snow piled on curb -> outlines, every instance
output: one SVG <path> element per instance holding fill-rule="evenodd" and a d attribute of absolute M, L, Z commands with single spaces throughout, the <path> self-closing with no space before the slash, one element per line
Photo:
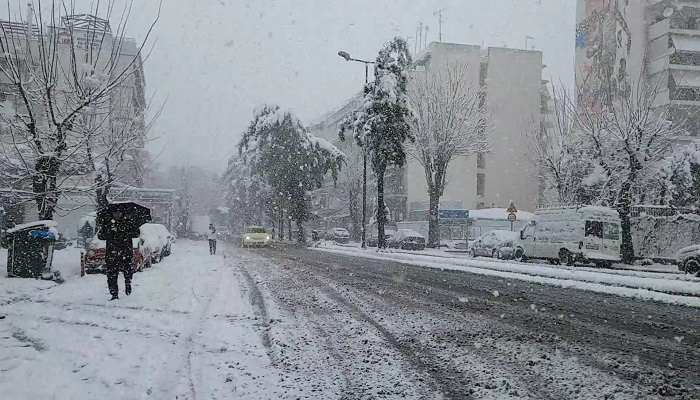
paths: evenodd
<path fill-rule="evenodd" d="M 393 253 L 356 250 L 341 248 L 317 248 L 314 250 L 346 255 L 398 262 L 406 264 L 431 268 L 460 271 L 483 275 L 514 279 L 566 288 L 571 288 L 626 297 L 657 301 L 700 308 L 700 282 L 641 277 L 585 271 L 516 263 L 487 261 L 476 259 L 453 258 L 424 256 L 417 254 Z"/>

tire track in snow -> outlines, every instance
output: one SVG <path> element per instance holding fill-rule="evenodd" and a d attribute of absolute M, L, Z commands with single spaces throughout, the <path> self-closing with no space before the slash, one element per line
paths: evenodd
<path fill-rule="evenodd" d="M 297 289 L 303 289 L 303 298 L 279 298 L 297 314 L 296 307 L 320 307 L 331 313 L 335 313 L 331 323 L 338 325 L 337 329 L 342 329 L 340 335 L 353 335 L 349 332 L 352 324 L 339 318 L 344 314 L 338 314 L 333 308 L 340 309 L 355 322 L 356 326 L 373 331 L 384 346 L 389 348 L 404 364 L 399 362 L 402 378 L 409 378 L 420 393 L 414 394 L 420 398 L 433 398 L 466 399 L 470 398 L 469 394 L 458 390 L 453 390 L 454 384 L 452 380 L 460 377 L 443 375 L 443 370 L 436 364 L 426 361 L 428 354 L 419 354 L 400 340 L 381 323 L 362 310 L 359 306 L 349 301 L 335 289 L 310 274 L 303 274 L 303 278 L 299 273 L 306 271 L 302 268 L 287 268 L 285 264 L 258 258 L 256 262 L 263 261 L 275 269 L 290 269 L 285 274 L 284 282 L 293 282 Z M 339 359 L 347 359 L 353 357 L 363 357 L 359 359 L 354 358 L 351 365 L 352 371 L 344 370 L 347 375 L 343 378 L 356 384 L 355 389 L 362 388 L 366 383 L 361 362 L 366 355 L 361 348 L 353 349 L 345 348 L 341 347 L 334 349 L 336 357 L 330 351 L 328 356 Z M 370 390 L 374 389 L 379 390 L 379 394 L 358 393 L 348 389 L 341 395 L 341 399 L 355 399 L 374 398 L 378 395 L 385 396 L 393 390 L 386 381 L 380 383 L 387 385 L 377 388 L 363 387 Z M 323 306 L 323 300 L 314 294 L 314 290 L 336 307 Z M 320 324 L 320 320 L 316 320 L 318 316 L 310 316 L 307 322 L 313 325 Z M 298 297 L 302 292 L 293 288 L 287 288 L 290 294 Z M 359 373 L 359 377 L 349 378 L 352 372 Z M 274 292 L 275 296 L 280 297 L 280 293 Z M 325 330 L 314 329 L 320 333 Z M 291 299 L 296 303 L 289 303 Z"/>
<path fill-rule="evenodd" d="M 209 291 L 203 296 L 198 295 L 194 291 L 194 287 L 191 287 L 194 297 L 199 301 L 199 305 L 196 310 L 188 314 L 189 320 L 180 338 L 174 346 L 175 350 L 165 365 L 176 363 L 180 368 L 177 367 L 164 369 L 159 378 L 157 388 L 167 389 L 163 398 L 169 399 L 180 398 L 179 395 L 173 395 L 173 391 L 178 389 L 178 382 L 168 382 L 171 374 L 176 376 L 182 367 L 185 371 L 185 376 L 179 377 L 187 380 L 186 386 L 189 393 L 189 400 L 197 400 L 197 391 L 193 375 L 192 358 L 195 353 L 194 348 L 195 344 L 194 339 L 198 329 L 203 323 L 206 318 L 213 300 L 220 292 L 224 281 L 225 269 L 219 266 L 218 271 L 215 290 Z M 184 354 L 176 350 L 185 348 Z"/>
<path fill-rule="evenodd" d="M 498 321 L 508 314 L 505 326 L 498 329 L 500 339 L 492 341 L 495 347 L 483 346 L 493 350 L 490 354 L 516 367 L 513 372 L 524 371 L 549 367 L 539 378 L 539 388 L 543 396 L 565 393 L 558 398 L 572 398 L 571 387 L 566 379 L 568 372 L 557 369 L 557 365 L 563 367 L 569 359 L 573 367 L 581 367 L 583 371 L 594 371 L 582 378 L 585 389 L 599 387 L 601 381 L 598 376 L 605 377 L 614 385 L 622 381 L 622 390 L 629 391 L 635 395 L 654 396 L 658 393 L 671 393 L 678 398 L 697 392 L 696 379 L 676 372 L 664 359 L 675 353 L 674 369 L 677 363 L 686 371 L 693 370 L 698 360 L 691 355 L 697 352 L 693 338 L 697 338 L 697 323 L 684 320 L 650 331 L 645 318 L 667 320 L 663 313 L 671 309 L 680 313 L 688 312 L 686 308 L 644 303 L 624 299 L 610 298 L 620 304 L 610 310 L 610 315 L 600 313 L 601 303 L 608 305 L 609 296 L 558 290 L 546 290 L 538 285 L 517 283 L 458 272 L 425 271 L 418 267 L 400 266 L 395 262 L 387 269 L 380 261 L 358 264 L 356 259 L 287 253 L 270 255 L 275 258 L 289 259 L 315 266 L 310 272 L 354 289 L 346 291 L 351 295 L 357 291 L 365 292 L 369 297 L 376 297 L 376 288 L 383 289 L 382 298 L 391 293 L 385 301 L 395 297 L 390 303 L 399 308 L 426 299 L 428 303 L 416 308 L 444 320 L 462 320 L 469 326 L 469 315 L 483 316 Z M 562 354 L 549 361 L 534 360 L 538 368 L 533 368 L 531 359 L 518 357 L 509 362 L 509 355 L 515 350 L 496 346 L 503 341 L 522 344 L 527 353 L 532 353 L 528 347 L 560 348 Z M 679 346 L 679 339 L 674 339 L 675 332 L 686 333 L 689 345 Z M 548 312 L 528 309 L 535 304 L 547 306 Z M 547 378 L 559 378 L 564 385 L 548 384 Z M 382 310 L 381 304 L 368 304 L 368 309 Z M 629 344 L 635 342 L 642 347 L 640 354 Z M 492 292 L 496 287 L 501 292 L 500 297 Z M 571 320 L 561 318 L 572 313 Z M 465 310 L 468 314 L 460 317 L 461 310 Z M 643 318 L 634 318 L 635 311 Z M 574 301 L 570 300 L 573 294 L 578 294 Z M 631 311 L 632 317 L 622 318 Z M 565 363 L 559 363 L 563 356 Z"/>
<path fill-rule="evenodd" d="M 266 351 L 272 360 L 272 353 L 271 340 L 269 332 L 269 314 L 266 307 L 263 295 L 259 289 L 257 283 L 246 268 L 240 263 L 236 263 L 236 268 L 246 281 L 249 292 L 249 299 L 255 313 L 261 320 L 261 325 L 263 329 L 261 331 L 261 338 Z"/>

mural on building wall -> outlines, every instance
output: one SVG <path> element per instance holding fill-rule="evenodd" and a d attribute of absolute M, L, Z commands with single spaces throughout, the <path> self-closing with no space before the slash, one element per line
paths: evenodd
<path fill-rule="evenodd" d="M 579 90 L 579 104 L 598 110 L 612 102 L 612 98 L 617 94 L 630 95 L 630 86 L 627 68 L 627 62 L 631 49 L 631 35 L 626 16 L 626 10 L 630 0 L 583 0 L 585 9 L 585 17 L 578 24 L 576 30 L 577 70 L 576 82 Z"/>

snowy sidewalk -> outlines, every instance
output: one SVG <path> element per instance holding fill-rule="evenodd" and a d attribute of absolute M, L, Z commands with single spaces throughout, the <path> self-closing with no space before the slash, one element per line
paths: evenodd
<path fill-rule="evenodd" d="M 575 267 L 557 267 L 540 264 L 517 263 L 479 258 L 451 257 L 392 251 L 378 252 L 375 248 L 366 250 L 336 246 L 314 248 L 318 251 L 323 251 L 346 255 L 393 261 L 419 266 L 442 269 L 458 270 L 472 273 L 516 279 L 533 282 L 629 297 L 700 307 L 700 280 L 688 276 L 631 271 L 608 270 L 601 272 Z"/>
<path fill-rule="evenodd" d="M 120 276 L 120 300 L 109 303 L 104 275 L 72 277 L 63 285 L 32 280 L 0 278 L 0 320 L 0 392 L 5 399 L 46 398 L 75 399 L 118 398 L 122 399 L 227 398 L 231 397 L 257 399 L 262 392 L 273 398 L 282 397 L 274 391 L 281 377 L 271 364 L 260 334 L 264 327 L 248 299 L 244 278 L 224 255 L 210 256 L 204 242 L 177 241 L 172 255 L 151 269 L 134 275 L 134 293 L 128 297 L 123 294 L 123 280 Z"/>

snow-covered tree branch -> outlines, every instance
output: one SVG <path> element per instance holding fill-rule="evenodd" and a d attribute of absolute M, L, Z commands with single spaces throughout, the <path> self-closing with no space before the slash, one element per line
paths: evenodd
<path fill-rule="evenodd" d="M 305 241 L 303 224 L 310 216 L 308 199 L 310 191 L 321 187 L 325 177 L 329 172 L 335 182 L 345 159 L 345 155 L 329 142 L 311 135 L 298 118 L 291 112 L 282 110 L 277 105 L 265 105 L 255 112 L 255 116 L 239 143 L 239 158 L 251 176 L 258 176 L 272 191 L 272 201 L 280 218 L 270 215 L 271 220 L 278 219 L 279 232 L 283 230 L 285 215 L 291 237 L 291 220 L 296 221 L 299 241 Z M 239 162 L 235 159 L 234 166 Z"/>
<path fill-rule="evenodd" d="M 622 232 L 622 256 L 624 261 L 629 263 L 635 258 L 631 234 L 630 217 L 632 206 L 649 191 L 651 182 L 649 178 L 655 176 L 660 165 L 670 153 L 675 139 L 683 133 L 681 120 L 671 123 L 670 106 L 655 104 L 664 83 L 658 80 L 638 79 L 629 91 L 614 91 L 610 105 L 603 111 L 596 111 L 584 105 L 578 107 L 576 122 L 589 147 L 594 166 L 593 172 L 584 180 L 584 184 L 595 189 L 598 203 L 616 208 L 620 215 Z"/>
<path fill-rule="evenodd" d="M 487 133 L 489 116 L 479 87 L 470 87 L 465 67 L 455 64 L 423 71 L 414 71 L 411 75 L 408 92 L 413 116 L 411 126 L 415 141 L 407 146 L 408 152 L 424 169 L 430 203 L 428 245 L 434 247 L 439 245 L 439 203 L 447 184 L 447 170 L 454 157 L 467 156 L 488 151 Z"/>
<path fill-rule="evenodd" d="M 537 158 L 545 187 L 545 198 L 547 202 L 560 205 L 575 204 L 583 204 L 589 202 L 583 181 L 590 172 L 592 167 L 584 138 L 576 124 L 576 107 L 571 97 L 564 86 L 557 86 L 551 85 L 551 100 L 547 106 L 551 107 L 548 114 L 552 118 L 547 118 L 541 123 L 533 123 L 539 128 L 530 133 L 532 149 Z"/>
<path fill-rule="evenodd" d="M 109 21 L 115 8 L 112 0 L 93 5 L 90 11 L 95 16 L 88 16 L 76 12 L 74 3 L 55 0 L 34 0 L 24 20 L 18 10 L 14 12 L 23 22 L 13 22 L 0 25 L 0 51 L 2 55 L 0 70 L 4 85 L 14 99 L 14 109 L 1 112 L 4 131 L 3 153 L 16 168 L 15 187 L 31 187 L 40 219 L 52 219 L 61 195 L 62 185 L 70 181 L 69 177 L 87 174 L 92 169 L 87 150 L 89 141 L 100 133 L 91 130 L 100 125 L 99 119 L 111 114 L 115 93 L 139 71 L 143 51 L 150 35 L 158 20 L 158 15 L 154 18 L 142 42 L 136 43 L 126 37 L 125 30 L 131 4 L 127 3 L 116 31 L 112 31 Z"/>

